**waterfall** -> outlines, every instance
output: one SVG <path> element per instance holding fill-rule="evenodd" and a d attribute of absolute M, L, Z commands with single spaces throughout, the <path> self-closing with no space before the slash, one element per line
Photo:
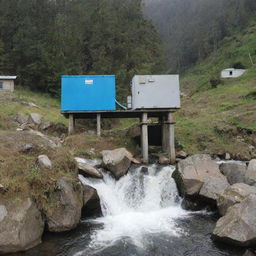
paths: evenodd
<path fill-rule="evenodd" d="M 90 246 L 100 248 L 110 246 L 123 239 L 128 239 L 138 247 L 143 248 L 148 244 L 148 236 L 160 233 L 165 233 L 169 236 L 179 236 L 183 232 L 175 225 L 175 219 L 188 214 L 181 208 L 180 201 L 175 182 L 171 176 L 175 168 L 171 166 L 160 167 L 156 165 L 151 165 L 146 167 L 139 167 L 131 170 L 124 176 L 117 181 L 107 172 L 104 172 L 102 180 L 90 178 L 86 178 L 80 175 L 79 178 L 84 185 L 88 185 L 96 189 L 100 199 L 103 217 L 98 218 L 90 221 L 103 225 L 103 227 L 94 232 Z M 75 255 L 84 255 L 82 252 Z"/>

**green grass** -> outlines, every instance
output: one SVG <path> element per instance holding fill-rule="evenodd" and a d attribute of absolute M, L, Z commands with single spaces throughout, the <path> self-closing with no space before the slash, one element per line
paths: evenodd
<path fill-rule="evenodd" d="M 239 129 L 243 129 L 252 133 L 256 133 L 256 67 L 251 64 L 248 53 L 250 53 L 256 64 L 256 24 L 252 23 L 244 32 L 224 39 L 221 47 L 205 60 L 199 63 L 192 68 L 182 77 L 181 82 L 182 89 L 187 96 L 182 99 L 182 108 L 176 115 L 177 126 L 176 131 L 178 139 L 189 153 L 195 153 L 204 152 L 217 153 L 221 151 L 225 151 L 233 153 L 249 154 L 248 144 L 256 144 L 256 142 L 251 134 L 250 136 L 243 132 L 239 133 Z M 210 82 L 213 77 L 219 77 L 221 69 L 232 67 L 235 62 L 240 62 L 248 69 L 242 77 L 234 79 L 222 79 L 217 88 L 212 88 Z M 220 135 L 216 130 L 220 130 L 229 126 L 229 130 Z M 238 136 L 243 136 L 244 142 L 236 140 Z"/>
<path fill-rule="evenodd" d="M 47 94 L 37 92 L 33 92 L 23 87 L 16 86 L 15 91 L 12 93 L 0 92 L 1 101 L 0 116 L 0 129 L 6 129 L 9 127 L 6 123 L 10 117 L 15 115 L 19 113 L 29 114 L 30 113 L 37 113 L 42 115 L 46 121 L 50 121 L 54 123 L 62 123 L 67 125 L 67 121 L 60 113 L 60 100 L 52 97 Z M 31 102 L 37 105 L 38 108 L 29 106 L 21 103 L 23 102 Z M 5 94 L 9 99 L 10 100 L 5 100 Z"/>

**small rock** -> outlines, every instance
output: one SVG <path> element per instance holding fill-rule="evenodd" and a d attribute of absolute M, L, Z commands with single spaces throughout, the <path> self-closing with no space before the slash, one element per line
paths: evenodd
<path fill-rule="evenodd" d="M 26 105 L 32 107 L 39 108 L 37 105 L 31 102 L 21 101 L 21 104 Z"/>
<path fill-rule="evenodd" d="M 57 137 L 49 136 L 47 136 L 42 133 L 41 132 L 30 129 L 29 128 L 29 133 L 34 134 L 32 135 L 36 135 L 42 138 L 46 142 L 47 142 L 50 147 L 54 149 L 60 147 L 61 145 L 61 139 Z"/>
<path fill-rule="evenodd" d="M 106 150 L 102 151 L 103 161 L 104 166 L 113 174 L 116 179 L 118 179 L 127 173 L 131 163 L 131 158 L 133 158 L 130 152 L 129 152 L 124 148 L 118 148 L 120 149 L 110 150 Z"/>
<path fill-rule="evenodd" d="M 147 175 L 148 173 L 148 167 L 143 166 L 143 168 L 142 166 L 140 171 L 142 171 L 140 172 Z"/>
<path fill-rule="evenodd" d="M 179 151 L 176 153 L 176 157 L 181 159 L 185 159 L 188 155 L 185 151 Z"/>
<path fill-rule="evenodd" d="M 245 247 L 252 246 L 252 247 L 256 245 L 256 196 L 255 194 L 251 194 L 244 200 L 240 203 L 230 207 L 227 212 L 225 216 L 219 219 L 213 232 L 213 237 L 217 240 L 236 245 Z"/>
<path fill-rule="evenodd" d="M 159 164 L 164 165 L 170 164 L 170 162 L 169 158 L 168 158 L 164 156 L 160 156 L 159 159 Z"/>
<path fill-rule="evenodd" d="M 246 164 L 244 163 L 234 162 L 230 162 L 228 163 L 223 163 L 219 166 L 221 173 L 225 175 L 227 178 L 228 182 L 232 185 L 238 183 L 245 183 L 246 181 L 246 176 L 245 178 L 246 172 Z"/>
<path fill-rule="evenodd" d="M 40 124 L 39 129 L 42 130 L 46 130 L 52 126 L 52 123 L 48 121 L 46 122 L 44 122 Z"/>
<path fill-rule="evenodd" d="M 225 153 L 224 156 L 225 161 L 226 160 L 230 160 L 231 159 L 231 155 L 229 153 Z"/>
<path fill-rule="evenodd" d="M 247 197 L 248 195 L 252 194 L 256 194 L 256 187 L 250 186 L 246 184 L 242 183 L 237 183 L 225 189 L 225 190 L 217 199 L 217 204 L 219 212 L 221 215 L 225 215 L 229 207 L 234 205 L 235 204 L 239 203 Z"/>
<path fill-rule="evenodd" d="M 20 128 L 22 131 L 30 130 L 34 125 L 26 123 L 25 123 L 21 125 Z"/>
<path fill-rule="evenodd" d="M 256 159 L 252 159 L 249 163 L 246 173 L 246 176 L 250 185 L 256 184 Z"/>
<path fill-rule="evenodd" d="M 21 113 L 19 113 L 15 116 L 14 120 L 20 124 L 21 125 L 27 122 L 27 118 L 25 114 Z"/>
<path fill-rule="evenodd" d="M 5 187 L 1 184 L 0 185 L 0 191 L 5 191 Z"/>
<path fill-rule="evenodd" d="M 78 169 L 79 169 L 81 174 L 82 174 L 86 173 L 85 174 L 90 176 L 94 178 L 103 178 L 103 176 L 101 172 L 99 171 L 94 167 L 90 165 L 83 161 L 82 160 L 84 159 L 79 158 L 75 158 L 75 159 L 77 163 Z"/>
<path fill-rule="evenodd" d="M 75 160 L 78 162 L 84 163 L 89 165 L 95 167 L 95 168 L 103 166 L 102 165 L 102 160 L 100 159 L 89 159 L 77 157 L 75 157 Z"/>
<path fill-rule="evenodd" d="M 20 151 L 20 152 L 25 153 L 26 153 L 32 150 L 33 148 L 33 144 L 29 143 L 27 144 L 25 144 L 21 146 Z"/>
<path fill-rule="evenodd" d="M 38 163 L 41 168 L 47 168 L 51 169 L 52 167 L 52 163 L 50 159 L 49 159 L 47 155 L 41 155 L 39 156 L 38 157 Z"/>
<path fill-rule="evenodd" d="M 42 119 L 43 119 L 41 115 L 36 113 L 31 113 L 28 118 L 27 123 L 32 124 L 40 125 L 42 123 Z"/>

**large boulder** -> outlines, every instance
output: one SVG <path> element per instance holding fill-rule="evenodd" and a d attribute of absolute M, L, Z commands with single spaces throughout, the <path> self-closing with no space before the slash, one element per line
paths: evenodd
<path fill-rule="evenodd" d="M 248 184 L 241 183 L 237 183 L 225 189 L 224 193 L 221 194 L 217 199 L 217 204 L 219 212 L 221 215 L 225 215 L 229 207 L 234 205 L 235 204 L 239 203 L 243 200 L 249 195 L 252 194 L 256 194 L 256 187 L 247 185 Z"/>
<path fill-rule="evenodd" d="M 95 178 L 103 178 L 103 176 L 101 172 L 93 166 L 87 163 L 87 161 L 81 158 L 75 158 L 75 160 L 77 164 L 79 170 L 82 175 L 89 176 Z"/>
<path fill-rule="evenodd" d="M 44 227 L 44 222 L 40 212 L 33 201 L 29 198 L 24 199 L 16 198 L 12 200 L 4 200 L 0 199 L 0 254 L 9 253 L 26 250 L 31 248 L 41 243 L 41 238 L 43 233 Z"/>
<path fill-rule="evenodd" d="M 253 185 L 255 185 L 256 183 L 256 159 L 252 159 L 249 163 L 248 168 L 246 172 L 246 177 L 248 181 L 248 184 Z"/>
<path fill-rule="evenodd" d="M 218 240 L 232 244 L 246 247 L 251 246 L 255 246 L 256 244 L 256 195 L 250 195 L 240 203 L 233 206 L 228 209 L 227 214 L 223 217 L 219 219 L 213 232 L 213 237 Z"/>
<path fill-rule="evenodd" d="M 246 182 L 246 178 L 245 176 L 247 167 L 245 163 L 239 162 L 226 162 L 228 163 L 224 163 L 220 164 L 220 168 L 219 166 L 221 173 L 223 173 L 227 178 L 228 182 L 232 185 L 238 183 L 244 183 Z"/>
<path fill-rule="evenodd" d="M 72 181 L 65 177 L 64 177 L 57 180 L 56 185 L 57 189 L 51 196 L 51 198 L 48 204 L 51 207 L 46 207 L 44 210 L 49 231 L 56 232 L 60 232 L 70 230 L 76 227 L 80 220 L 81 215 L 81 211 L 83 204 L 83 189 L 81 183 L 78 181 Z"/>
<path fill-rule="evenodd" d="M 209 155 L 201 154 L 203 155 L 194 155 L 180 161 L 176 170 L 174 171 L 173 176 L 178 186 L 180 193 L 184 196 L 193 196 L 198 195 L 204 183 L 209 177 L 213 177 L 222 179 L 222 180 L 226 181 L 226 177 L 221 173 L 216 162 L 212 160 Z"/>
<path fill-rule="evenodd" d="M 103 161 L 104 166 L 111 172 L 116 179 L 118 179 L 127 173 L 128 170 L 131 164 L 133 157 L 129 151 L 128 151 L 124 148 L 117 148 L 119 149 L 111 150 L 106 150 L 102 151 Z"/>
<path fill-rule="evenodd" d="M 199 195 L 201 196 L 210 202 L 211 202 L 215 203 L 215 207 L 216 205 L 216 200 L 222 195 L 226 188 L 227 188 L 230 186 L 228 182 L 224 179 L 219 177 L 208 177 L 205 181 L 200 191 Z"/>

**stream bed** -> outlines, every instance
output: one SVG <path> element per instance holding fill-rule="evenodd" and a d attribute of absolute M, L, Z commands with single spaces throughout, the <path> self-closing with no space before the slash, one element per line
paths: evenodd
<path fill-rule="evenodd" d="M 92 255 L 103 256 L 145 256 L 193 256 L 220 256 L 224 255 L 241 256 L 245 250 L 239 248 L 216 243 L 211 240 L 211 234 L 214 228 L 217 219 L 215 215 L 206 211 L 196 212 L 192 212 L 182 209 L 181 204 L 181 198 L 179 197 L 175 183 L 171 176 L 174 170 L 174 166 L 164 166 L 153 165 L 146 167 L 140 167 L 134 168 L 126 175 L 116 182 L 108 173 L 104 173 L 104 180 L 98 180 L 79 176 L 82 183 L 94 187 L 97 191 L 100 198 L 103 216 L 89 219 L 82 219 L 78 227 L 74 230 L 60 234 L 45 233 L 42 244 L 26 252 L 13 254 L 11 255 L 20 256 L 88 256 Z"/>

